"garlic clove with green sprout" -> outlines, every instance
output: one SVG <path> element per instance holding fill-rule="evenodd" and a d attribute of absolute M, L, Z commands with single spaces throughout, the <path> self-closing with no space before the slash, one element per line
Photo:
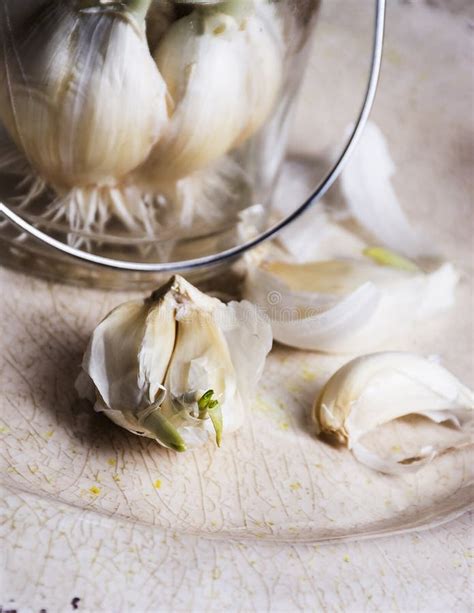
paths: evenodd
<path fill-rule="evenodd" d="M 417 264 L 389 250 L 380 247 L 370 248 L 346 231 L 332 232 L 328 236 L 337 238 L 339 242 L 335 245 L 321 237 L 318 254 L 321 259 L 307 262 L 288 261 L 282 253 L 249 267 L 245 290 L 245 297 L 259 305 L 269 316 L 275 339 L 286 345 L 308 350 L 332 353 L 349 353 L 379 349 L 383 343 L 392 336 L 408 333 L 417 322 L 422 321 L 452 307 L 459 275 L 451 263 L 438 263 L 428 271 L 422 270 Z M 334 250 L 343 252 L 348 247 L 346 257 L 335 257 Z"/>
<path fill-rule="evenodd" d="M 246 302 L 225 304 L 204 294 L 177 275 L 145 301 L 133 301 L 117 307 L 97 326 L 90 340 L 76 385 L 79 395 L 92 401 L 97 411 L 103 412 L 116 423 L 134 433 L 152 438 L 164 446 L 179 451 L 198 447 L 214 437 L 220 446 L 223 433 L 235 431 L 242 425 L 245 408 L 251 400 L 272 343 L 270 326 L 254 306 Z"/>
<path fill-rule="evenodd" d="M 416 470 L 451 446 L 434 445 L 428 440 L 423 440 L 414 456 L 395 459 L 384 457 L 366 448 L 362 440 L 365 435 L 386 423 L 408 415 L 419 415 L 438 423 L 449 422 L 458 428 L 471 424 L 474 413 L 474 394 L 446 369 L 432 360 L 408 352 L 382 352 L 359 357 L 345 365 L 330 378 L 317 399 L 312 412 L 318 434 L 328 434 L 347 445 L 358 461 L 376 470 L 387 473 L 399 474 Z M 462 445 L 473 440 L 468 434 L 462 441 Z"/>
<path fill-rule="evenodd" d="M 268 27 L 255 8 L 260 2 L 235 0 L 214 6 L 199 6 L 190 14 L 176 21 L 170 28 L 154 52 L 155 61 L 168 86 L 171 120 L 164 135 L 155 146 L 150 156 L 138 173 L 142 182 L 150 187 L 165 182 L 182 178 L 213 163 L 257 130 L 269 115 L 276 100 L 281 83 L 282 68 L 281 49 L 275 37 L 268 32 Z"/>
<path fill-rule="evenodd" d="M 38 10 L 34 18 L 12 31 L 8 29 L 8 5 L 3 8 L 7 18 L 2 26 L 3 46 L 0 72 L 7 85 L 0 93 L 0 117 L 10 135 L 29 161 L 34 170 L 66 200 L 76 190 L 97 187 L 106 192 L 109 187 L 117 188 L 124 177 L 145 160 L 168 120 L 166 101 L 166 86 L 151 57 L 145 35 L 145 16 L 150 0 L 131 0 L 122 3 L 102 4 L 97 1 L 70 3 L 46 2 Z M 113 206 L 114 198 L 105 195 L 106 206 Z"/>

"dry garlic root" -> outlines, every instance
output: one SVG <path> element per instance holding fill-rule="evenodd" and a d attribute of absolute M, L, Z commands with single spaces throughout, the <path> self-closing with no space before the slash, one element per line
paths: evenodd
<path fill-rule="evenodd" d="M 236 431 L 243 423 L 245 409 L 251 401 L 272 343 L 270 326 L 260 315 L 256 307 L 247 302 L 225 304 L 202 293 L 178 275 L 145 300 L 126 303 L 113 310 L 96 328 L 90 340 L 76 385 L 79 395 L 92 400 L 97 411 L 103 412 L 113 421 L 131 432 L 154 439 L 167 448 L 183 451 L 205 444 L 212 435 L 219 446 L 223 433 Z"/>
<path fill-rule="evenodd" d="M 438 423 L 449 422 L 458 428 L 472 422 L 474 407 L 474 394 L 448 371 L 437 363 L 415 354 L 403 352 L 383 352 L 360 357 L 348 363 L 333 375 L 323 389 L 313 408 L 313 417 L 318 434 L 328 434 L 336 438 L 350 449 L 358 461 L 380 472 L 398 474 L 416 470 L 447 449 L 445 446 L 435 446 L 428 440 L 422 442 L 416 455 L 395 460 L 382 457 L 367 449 L 361 440 L 367 433 L 388 422 L 407 415 L 420 415 Z M 466 433 L 465 442 L 472 442 L 472 438 Z"/>

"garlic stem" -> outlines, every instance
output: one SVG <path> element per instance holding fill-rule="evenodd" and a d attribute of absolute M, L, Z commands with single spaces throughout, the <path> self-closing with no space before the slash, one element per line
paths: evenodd
<path fill-rule="evenodd" d="M 217 399 L 213 399 L 214 391 L 209 389 L 198 401 L 199 419 L 205 419 L 210 418 L 216 433 L 216 443 L 219 448 L 221 445 L 223 426 L 223 416 L 219 401 Z"/>
<path fill-rule="evenodd" d="M 187 448 L 185 443 L 178 431 L 165 416 L 160 412 L 160 404 L 156 403 L 149 408 L 154 407 L 156 408 L 150 411 L 146 410 L 146 416 L 139 421 L 142 426 L 152 433 L 158 440 L 162 444 L 167 447 L 179 452 L 184 452 Z"/>
<path fill-rule="evenodd" d="M 216 399 L 209 404 L 208 413 L 216 433 L 216 443 L 218 447 L 222 447 L 221 446 L 223 427 L 223 419 L 222 410 L 220 404 Z"/>
<path fill-rule="evenodd" d="M 408 259 L 388 249 L 381 247 L 370 247 L 363 250 L 363 255 L 371 259 L 379 265 L 387 266 L 398 269 L 413 272 L 420 272 L 420 268 L 415 263 Z"/>
<path fill-rule="evenodd" d="M 214 390 L 209 390 L 198 400 L 199 418 L 202 419 L 206 419 L 208 415 L 207 410 L 212 400 L 212 396 L 214 395 Z"/>

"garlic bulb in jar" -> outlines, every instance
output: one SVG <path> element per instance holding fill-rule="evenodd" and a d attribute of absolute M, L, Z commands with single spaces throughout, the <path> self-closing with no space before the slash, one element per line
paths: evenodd
<path fill-rule="evenodd" d="M 149 53 L 145 35 L 145 15 L 151 0 L 133 0 L 119 4 L 103 4 L 84 0 L 78 2 L 46 3 L 15 30 L 9 29 L 8 6 L 3 7 L 2 34 L 4 39 L 1 72 L 7 86 L 0 91 L 0 118 L 10 135 L 36 172 L 53 188 L 69 207 L 72 198 L 86 202 L 83 212 L 83 226 L 93 215 L 86 204 L 93 199 L 90 190 L 99 189 L 95 197 L 113 202 L 115 196 L 108 195 L 109 188 L 116 189 L 124 176 L 143 162 L 158 139 L 168 118 L 166 103 L 166 87 Z"/>

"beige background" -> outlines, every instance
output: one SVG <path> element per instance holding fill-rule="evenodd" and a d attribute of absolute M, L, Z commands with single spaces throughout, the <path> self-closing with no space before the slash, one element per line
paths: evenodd
<path fill-rule="evenodd" d="M 54 479 L 70 461 L 81 488 L 85 476 L 93 484 L 87 465 L 67 457 L 75 445 L 64 445 L 58 432 L 65 431 L 72 442 L 87 431 L 88 417 L 64 424 L 59 412 L 63 399 L 61 383 L 53 390 L 41 376 L 49 360 L 56 364 L 57 381 L 64 371 L 69 376 L 79 359 L 83 333 L 109 304 L 119 302 L 122 297 L 63 288 L 2 271 L 0 284 L 4 297 L 0 322 L 2 353 L 0 372 L 4 401 L 15 397 L 14 423 L 23 434 L 16 438 L 2 425 L 2 462 L 11 486 L 2 493 L 7 515 L 3 528 L 5 543 L 0 606 L 6 607 L 12 598 L 19 611 L 72 611 L 71 600 L 78 596 L 80 610 L 95 611 L 247 610 L 264 611 L 328 610 L 341 611 L 469 611 L 474 598 L 469 582 L 472 565 L 472 525 L 468 515 L 438 529 L 374 540 L 327 545 L 265 543 L 258 539 L 239 541 L 201 539 L 169 530 L 91 514 L 95 503 L 56 502 L 60 485 Z M 473 385 L 472 338 L 473 122 L 472 29 L 470 2 L 389 2 L 386 51 L 381 88 L 373 116 L 388 138 L 398 171 L 395 181 L 400 198 L 410 215 L 464 272 L 456 311 L 419 331 L 422 349 L 442 354 L 445 361 L 461 378 Z M 294 140 L 299 150 L 317 154 L 334 143 L 353 116 L 363 86 L 365 62 L 369 45 L 369 3 L 356 0 L 327 0 L 311 63 L 312 72 L 303 93 Z M 48 296 L 61 320 L 49 317 L 45 301 L 35 304 L 35 297 Z M 42 441 L 43 464 L 31 464 L 31 455 Z M 40 474 L 42 496 L 25 493 Z M 288 353 L 290 361 L 315 364 L 316 358 Z M 99 440 L 92 438 L 90 452 L 98 454 Z M 42 415 L 46 413 L 53 426 L 43 429 Z M 313 497 L 315 521 L 320 510 Z"/>

